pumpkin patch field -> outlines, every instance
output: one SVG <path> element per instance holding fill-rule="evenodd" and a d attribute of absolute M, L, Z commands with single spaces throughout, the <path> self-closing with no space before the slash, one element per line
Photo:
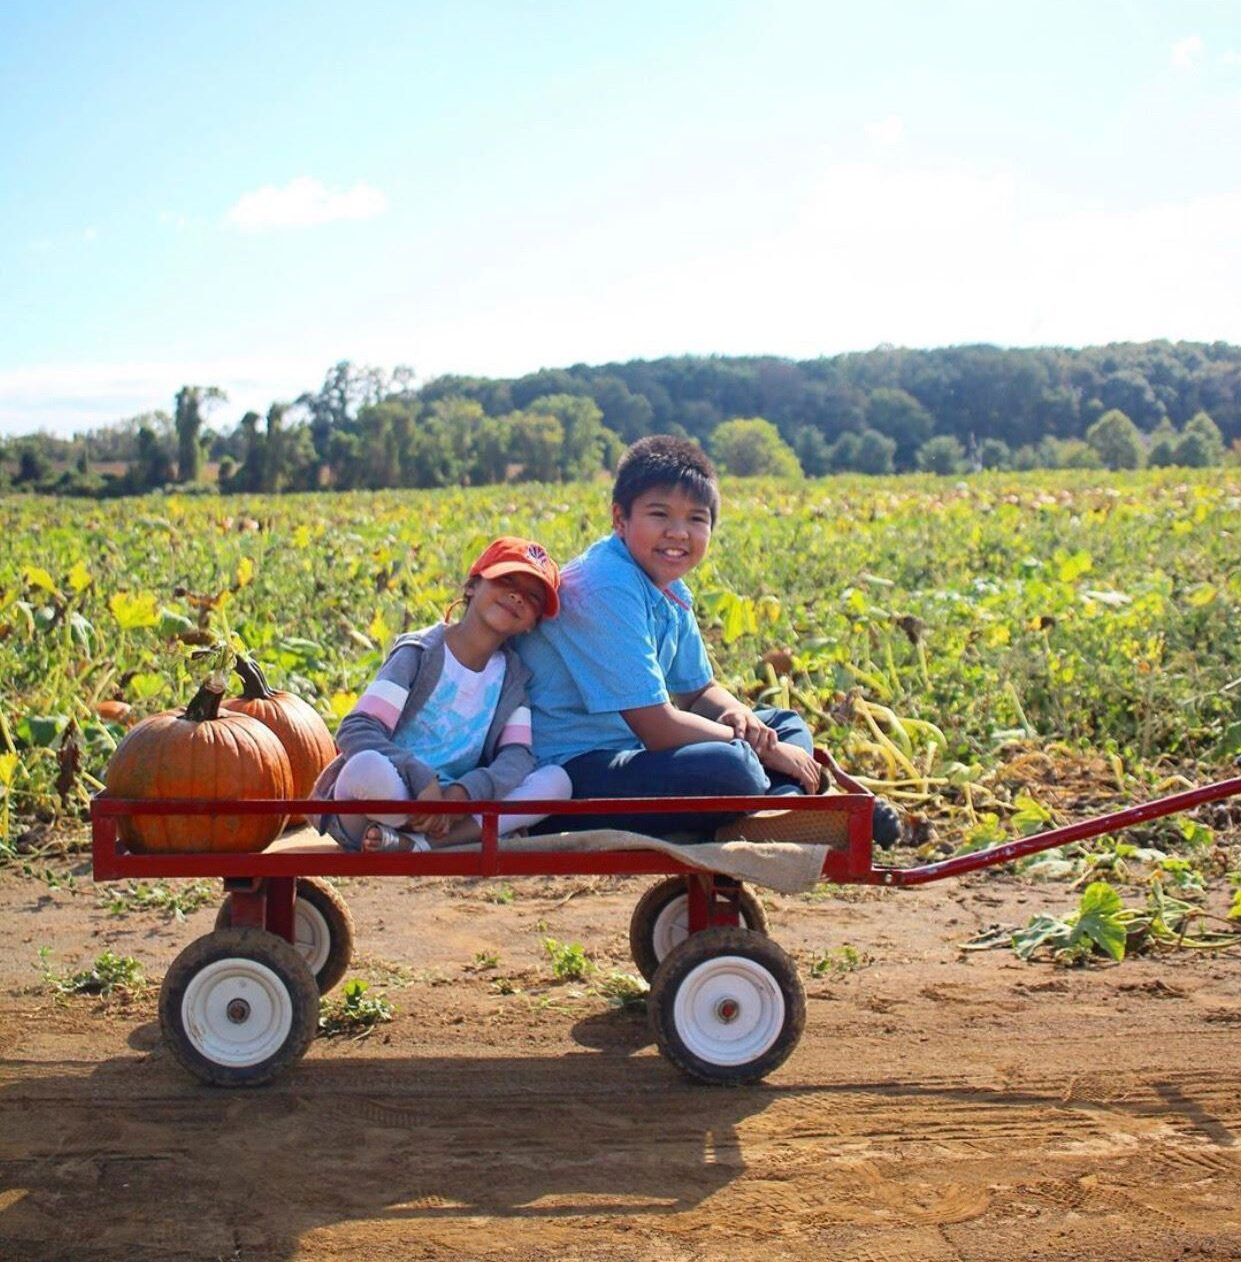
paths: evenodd
<path fill-rule="evenodd" d="M 758 890 L 774 937 L 795 956 L 809 995 L 806 1033 L 794 1056 L 763 1085 L 727 1091 L 691 1085 L 654 1052 L 626 939 L 628 915 L 647 882 L 629 877 L 337 881 L 356 923 L 357 950 L 343 986 L 324 1000 L 321 1037 L 291 1073 L 255 1091 L 207 1089 L 184 1075 L 159 1041 L 157 980 L 186 942 L 210 930 L 222 893 L 209 882 L 91 883 L 86 809 L 103 784 L 148 786 L 154 764 L 185 771 L 163 791 L 209 796 L 207 762 L 225 787 L 261 770 L 277 797 L 305 794 L 297 768 L 331 757 L 330 735 L 374 673 L 394 635 L 442 618 L 474 557 L 495 534 L 530 535 L 562 563 L 605 531 L 608 484 L 264 497 L 171 494 L 105 502 L 0 497 L 0 1256 L 18 1258 L 733 1258 L 948 1259 L 1241 1257 L 1241 799 L 955 880 L 908 891 L 825 885 L 799 897 Z M 740 696 L 801 711 L 823 746 L 903 811 L 907 832 L 889 860 L 908 865 L 990 845 L 1234 774 L 1241 747 L 1241 469 L 724 482 L 724 510 L 706 561 L 688 580 L 720 679 Z M 262 846 L 223 819 L 213 846 Z M 213 752 L 171 752 L 198 727 Z M 173 849 L 197 839 L 159 835 L 129 842 Z"/>

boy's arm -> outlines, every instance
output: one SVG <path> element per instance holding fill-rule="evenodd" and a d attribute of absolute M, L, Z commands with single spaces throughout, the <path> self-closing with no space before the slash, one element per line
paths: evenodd
<path fill-rule="evenodd" d="M 730 731 L 730 737 L 745 740 L 760 756 L 774 750 L 778 739 L 775 730 L 760 721 L 751 709 L 712 679 L 704 688 L 694 693 L 677 695 L 675 699 L 678 705 L 692 714 L 713 721 L 717 725 L 725 725 Z"/>
<path fill-rule="evenodd" d="M 620 714 L 646 750 L 661 751 L 706 741 L 727 742 L 735 738 L 736 734 L 733 728 L 687 709 L 678 708 L 669 702 L 622 710 Z"/>

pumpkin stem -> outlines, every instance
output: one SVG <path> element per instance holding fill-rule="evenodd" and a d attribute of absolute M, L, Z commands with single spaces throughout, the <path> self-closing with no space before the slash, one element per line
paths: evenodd
<path fill-rule="evenodd" d="M 223 688 L 216 686 L 210 679 L 202 685 L 186 707 L 182 718 L 194 722 L 212 721 L 218 718 L 220 706 L 223 696 Z"/>
<path fill-rule="evenodd" d="M 234 668 L 243 683 L 243 698 L 247 700 L 263 699 L 268 701 L 274 697 L 274 693 L 271 689 L 260 666 L 251 658 L 239 654 L 235 659 Z"/>

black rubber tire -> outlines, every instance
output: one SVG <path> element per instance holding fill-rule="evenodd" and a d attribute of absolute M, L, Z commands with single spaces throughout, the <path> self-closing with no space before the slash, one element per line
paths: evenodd
<path fill-rule="evenodd" d="M 663 958 L 655 940 L 657 921 L 675 900 L 688 898 L 685 879 L 677 876 L 664 879 L 646 890 L 635 907 L 631 917 L 629 936 L 631 956 L 641 976 L 650 984 Z M 739 884 L 739 903 L 742 927 L 766 936 L 770 932 L 766 912 L 757 896 L 745 884 Z"/>
<path fill-rule="evenodd" d="M 648 1002 L 648 1012 L 659 1051 L 694 1080 L 715 1085 L 737 1086 L 759 1081 L 782 1064 L 794 1050 L 805 1027 L 806 1009 L 804 988 L 794 962 L 778 944 L 763 935 L 740 928 L 718 927 L 695 933 L 668 954 L 654 977 Z M 738 993 L 744 995 L 747 985 L 756 982 L 777 989 L 784 1005 L 778 1028 L 769 1044 L 747 1059 L 729 1063 L 733 1058 L 712 1058 L 695 1031 L 677 1024 L 677 997 L 683 986 L 695 987 L 715 965 L 725 977 L 729 958 L 738 958 L 745 964 L 747 979 Z M 705 1031 L 707 1039 L 719 1034 L 737 1017 L 721 1020 L 712 1012 L 705 1017 L 716 1022 Z M 740 1015 L 749 1021 L 752 1017 L 743 1001 Z M 687 1039 L 700 1045 L 697 1051 L 687 1044 Z M 697 1019 L 703 1017 L 700 1003 L 697 1009 Z"/>
<path fill-rule="evenodd" d="M 883 849 L 890 849 L 901 839 L 903 830 L 901 815 L 895 806 L 884 798 L 876 797 L 872 809 L 872 836 L 875 844 Z"/>
<path fill-rule="evenodd" d="M 255 1086 L 266 1082 L 302 1057 L 318 1032 L 319 993 L 307 963 L 294 947 L 275 935 L 250 927 L 221 929 L 192 941 L 176 958 L 163 979 L 159 1000 L 159 1016 L 164 1039 L 178 1063 L 203 1083 L 219 1086 Z M 243 972 L 247 964 L 258 964 L 275 975 L 278 1004 L 287 1008 L 291 1024 L 279 1044 L 266 1055 L 249 1063 L 227 1063 L 212 1057 L 201 1030 L 196 1036 L 187 1028 L 183 1006 L 188 988 L 207 968 L 234 960 Z M 238 982 L 239 997 L 244 994 L 246 982 Z"/>
<path fill-rule="evenodd" d="M 326 881 L 317 877 L 298 877 L 295 899 L 306 903 L 322 916 L 329 938 L 328 953 L 314 974 L 320 994 L 326 994 L 342 981 L 352 961 L 355 947 L 355 927 L 351 913 L 342 895 Z M 231 928 L 231 895 L 227 895 L 218 910 L 215 922 L 216 930 Z M 295 923 L 298 915 L 295 903 Z"/>

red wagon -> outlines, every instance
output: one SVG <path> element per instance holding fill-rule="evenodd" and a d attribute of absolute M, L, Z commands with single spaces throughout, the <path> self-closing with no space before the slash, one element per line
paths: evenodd
<path fill-rule="evenodd" d="M 805 1020 L 805 995 L 794 961 L 769 937 L 762 905 L 743 883 L 659 850 L 636 848 L 589 852 L 558 849 L 507 849 L 498 842 L 498 819 L 504 812 L 544 812 L 557 817 L 613 812 L 662 813 L 677 810 L 744 812 L 773 807 L 767 797 L 622 799 L 504 803 L 419 803 L 422 812 L 482 815 L 482 842 L 468 850 L 397 853 L 349 853 L 326 839 L 282 838 L 260 853 L 132 853 L 121 844 L 117 820 L 137 815 L 314 814 L 340 805 L 317 801 L 121 800 L 102 794 L 92 801 L 94 879 L 221 877 L 227 894 L 213 931 L 186 946 L 165 975 L 160 997 L 160 1024 L 173 1054 L 205 1083 L 246 1086 L 266 1081 L 304 1055 L 316 1032 L 320 996 L 341 981 L 352 957 L 353 925 L 347 906 L 325 876 L 419 876 L 497 877 L 574 874 L 657 875 L 664 877 L 641 898 L 631 918 L 630 941 L 635 964 L 650 983 L 648 1011 L 660 1051 L 695 1079 L 724 1085 L 756 1082 L 784 1062 L 798 1042 Z M 826 754 L 816 753 L 840 791 L 818 796 L 781 798 L 778 806 L 805 813 L 824 851 L 821 880 L 907 887 L 962 874 L 1241 794 L 1240 776 L 980 851 L 908 869 L 875 863 L 871 823 L 875 798 Z M 350 803 L 365 814 L 399 813 L 408 802 Z"/>

